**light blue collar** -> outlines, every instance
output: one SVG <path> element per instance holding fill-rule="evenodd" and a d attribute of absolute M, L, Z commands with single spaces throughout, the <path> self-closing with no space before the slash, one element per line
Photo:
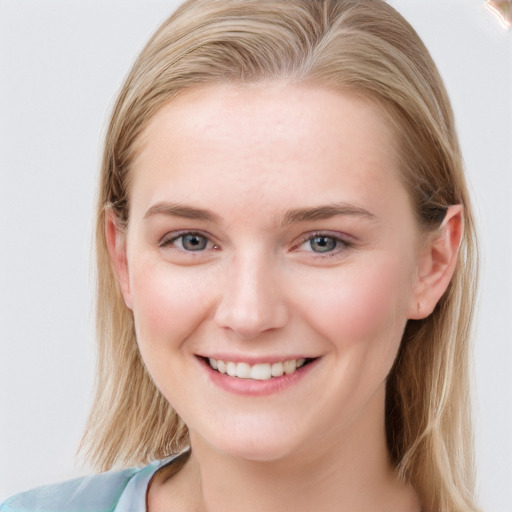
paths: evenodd
<path fill-rule="evenodd" d="M 146 512 L 146 497 L 150 481 L 157 471 L 170 463 L 180 455 L 174 455 L 168 458 L 154 462 L 134 474 L 123 491 L 113 512 Z"/>

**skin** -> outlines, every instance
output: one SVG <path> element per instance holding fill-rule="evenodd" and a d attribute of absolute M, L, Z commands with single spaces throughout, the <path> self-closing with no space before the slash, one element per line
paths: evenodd
<path fill-rule="evenodd" d="M 141 355 L 157 386 L 189 426 L 192 454 L 182 470 L 171 479 L 159 474 L 148 493 L 149 510 L 240 511 L 307 510 L 418 511 L 420 507 L 414 491 L 397 479 L 390 464 L 384 430 L 385 381 L 396 356 L 407 319 L 428 316 L 446 288 L 453 271 L 462 226 L 460 206 L 451 207 L 439 232 L 427 240 L 417 227 L 407 192 L 398 178 L 394 143 L 383 117 L 374 105 L 350 94 L 319 87 L 275 83 L 256 86 L 215 85 L 195 89 L 180 96 L 157 112 L 140 139 L 132 171 L 128 231 L 120 233 L 112 216 L 107 219 L 107 239 L 126 304 L 133 312 Z M 267 394 L 236 393 L 216 385 L 206 364 L 198 356 L 250 362 L 272 361 L 306 357 L 316 360 L 291 384 Z M 181 235 L 194 232 L 196 246 Z"/>

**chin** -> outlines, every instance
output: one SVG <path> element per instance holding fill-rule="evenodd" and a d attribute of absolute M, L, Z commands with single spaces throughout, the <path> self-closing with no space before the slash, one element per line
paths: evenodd
<path fill-rule="evenodd" d="M 294 450 L 283 449 L 283 446 L 269 446 L 229 446 L 222 450 L 224 454 L 230 457 L 251 462 L 266 463 L 271 463 L 285 460 L 290 457 L 290 455 L 295 454 Z"/>
<path fill-rule="evenodd" d="M 223 429 L 221 435 L 215 434 L 208 439 L 195 435 L 191 432 L 190 436 L 192 448 L 197 445 L 202 445 L 205 443 L 218 452 L 230 457 L 256 462 L 273 462 L 286 459 L 291 455 L 297 453 L 304 444 L 295 439 L 289 432 L 280 432 L 276 426 L 270 433 L 268 427 L 255 431 L 240 425 L 239 429 Z"/>

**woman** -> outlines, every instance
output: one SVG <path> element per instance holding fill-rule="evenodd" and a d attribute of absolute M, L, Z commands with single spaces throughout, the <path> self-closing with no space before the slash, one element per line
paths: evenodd
<path fill-rule="evenodd" d="M 468 386 L 468 357 L 476 262 L 474 225 L 449 101 L 433 62 L 413 29 L 384 1 L 327 0 L 303 1 L 193 0 L 185 3 L 155 34 L 137 60 L 115 106 L 106 139 L 97 220 L 99 372 L 97 394 L 82 447 L 101 470 L 155 462 L 145 467 L 108 473 L 26 493 L 7 501 L 0 510 L 149 510 L 260 510 L 457 511 L 475 510 Z"/>

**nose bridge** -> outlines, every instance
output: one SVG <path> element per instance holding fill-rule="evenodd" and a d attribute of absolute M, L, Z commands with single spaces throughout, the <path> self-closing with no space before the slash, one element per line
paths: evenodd
<path fill-rule="evenodd" d="M 219 326 L 229 329 L 246 339 L 252 339 L 269 330 L 281 327 L 286 323 L 288 314 L 284 297 L 284 291 L 281 287 L 276 263 L 262 251 L 249 251 L 245 253 L 236 255 L 230 263 L 226 276 L 219 303 L 215 314 L 215 318 Z"/>

